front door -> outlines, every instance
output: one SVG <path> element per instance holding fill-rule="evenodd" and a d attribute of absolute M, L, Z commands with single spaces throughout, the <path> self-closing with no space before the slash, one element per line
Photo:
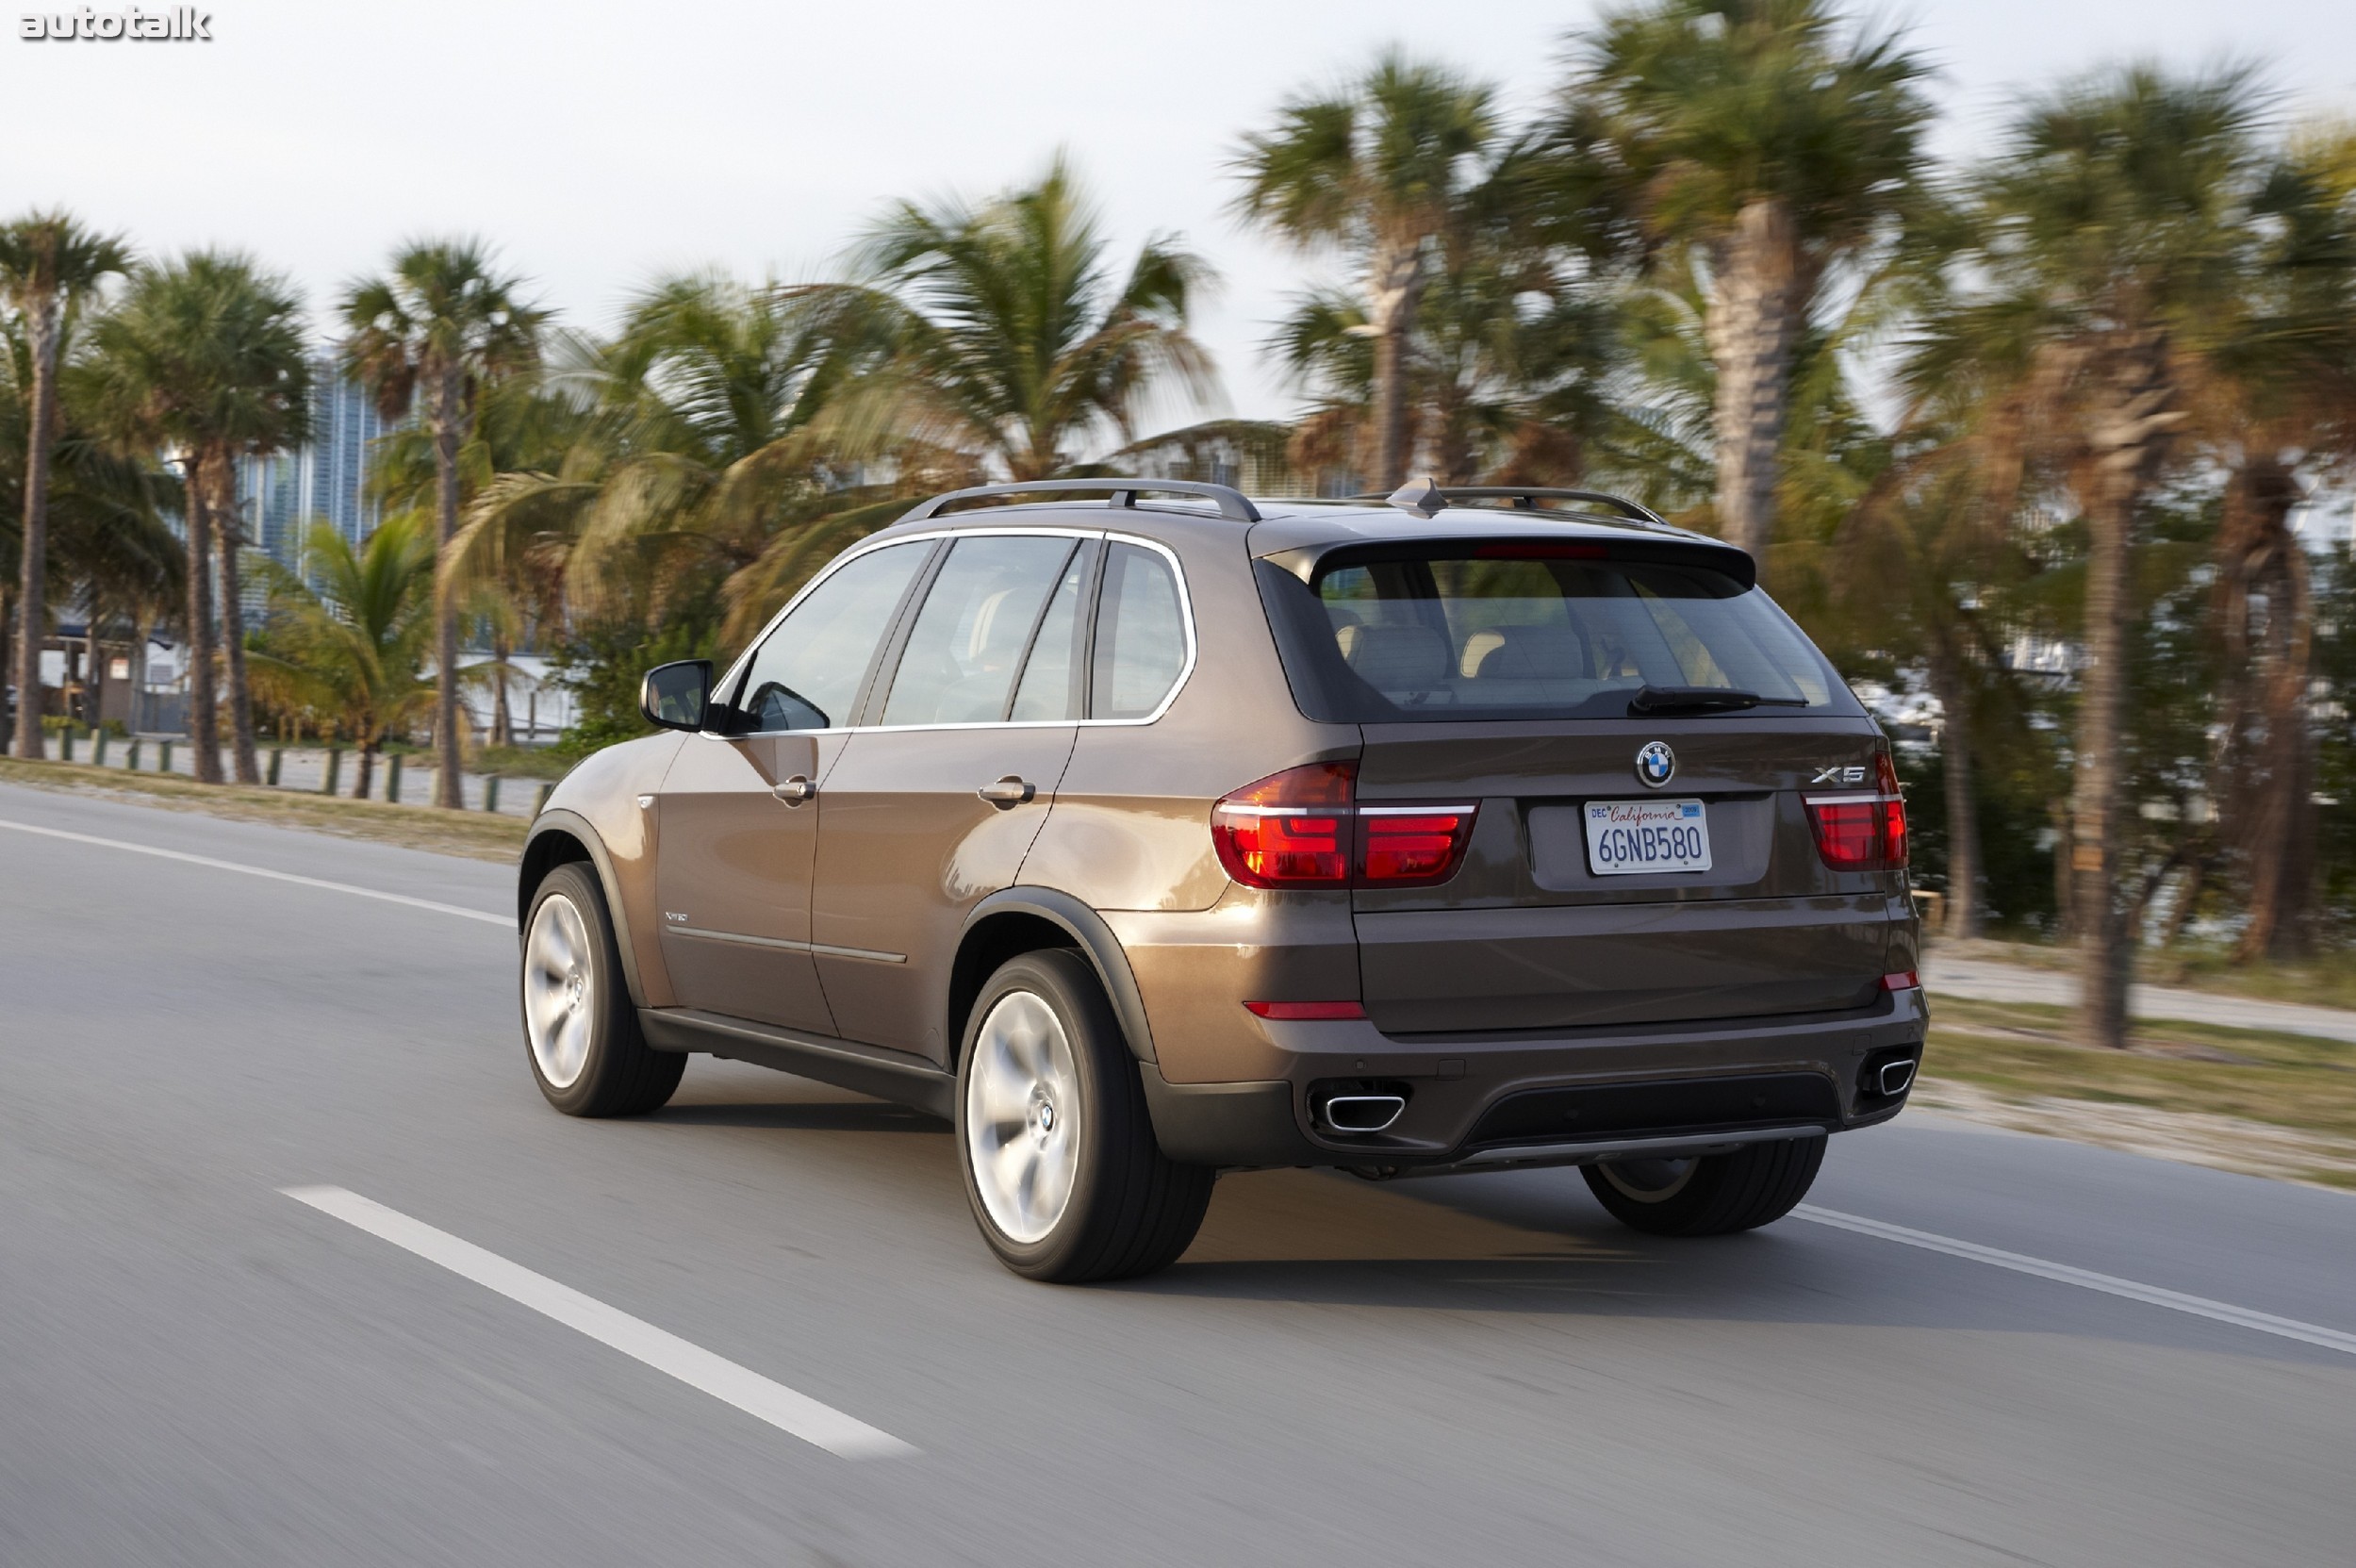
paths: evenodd
<path fill-rule="evenodd" d="M 812 934 L 816 965 L 842 1036 L 947 1061 L 953 1044 L 944 1039 L 945 974 L 967 914 L 981 899 L 1013 883 L 1052 801 L 1076 738 L 1085 619 L 1079 610 L 1097 547 L 1095 540 L 1052 533 L 960 537 L 934 577 L 889 680 L 825 782 Z"/>
<path fill-rule="evenodd" d="M 813 874 L 828 775 L 844 751 L 848 727 L 902 604 L 932 547 L 914 540 L 855 555 L 820 579 L 765 637 L 714 712 L 713 731 L 688 739 L 664 780 L 657 806 L 658 892 L 665 959 L 682 1005 L 786 1027 L 833 1034 L 837 1031 L 814 963 L 811 923 Z"/>
<path fill-rule="evenodd" d="M 809 950 L 811 895 L 818 808 L 802 788 L 824 774 L 821 756 L 839 752 L 844 736 L 788 734 L 737 737 L 700 734 L 687 740 L 665 779 L 659 801 L 657 892 L 662 912 L 664 959 L 683 1005 L 758 1021 L 832 1034 L 834 1029 Z"/>

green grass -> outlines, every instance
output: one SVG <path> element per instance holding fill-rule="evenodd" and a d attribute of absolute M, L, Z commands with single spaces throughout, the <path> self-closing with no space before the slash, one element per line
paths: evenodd
<path fill-rule="evenodd" d="M 1940 996 L 1933 1001 L 1933 1022 L 1923 1072 L 1925 1102 L 1937 1105 L 1942 1086 L 1956 1086 L 1972 1106 L 2010 1108 L 1995 1118 L 2067 1136 L 2086 1135 L 2106 1106 L 2177 1118 L 2187 1148 L 2206 1163 L 2356 1189 L 2356 1046 L 2304 1036 L 2152 1020 L 2138 1023 L 2131 1050 L 2112 1051 L 2070 1044 L 2067 1009 L 1978 1002 Z M 2278 1140 L 2244 1139 L 2246 1158 L 2236 1159 L 2232 1127 L 2214 1118 L 2298 1135 Z M 2138 1114 L 2137 1128 L 2158 1128 L 2152 1115 Z"/>
<path fill-rule="evenodd" d="M 2139 982 L 2312 1005 L 2356 1009 L 2356 952 L 2336 949 L 2301 963 L 2234 964 L 2228 949 L 2187 944 L 2159 951 L 2143 950 L 2137 956 L 2135 978 Z M 2080 962 L 2076 949 L 2039 943 L 1984 940 L 1966 943 L 1935 942 L 1934 953 L 2059 971 L 2075 971 Z"/>
<path fill-rule="evenodd" d="M 121 768 L 0 757 L 0 782 L 138 801 L 141 803 L 401 845 L 479 859 L 512 863 L 519 853 L 529 824 L 520 817 L 325 796 L 313 791 L 223 784 L 208 785 L 176 774 L 133 772 Z"/>

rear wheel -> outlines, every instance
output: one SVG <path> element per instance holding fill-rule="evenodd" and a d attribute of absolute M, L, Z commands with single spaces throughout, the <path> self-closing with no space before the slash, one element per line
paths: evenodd
<path fill-rule="evenodd" d="M 567 1114 L 601 1117 L 639 1114 L 658 1108 L 669 1098 L 684 1075 L 684 1055 L 653 1050 L 646 1044 L 624 981 L 618 949 L 601 887 L 587 867 L 571 862 L 554 868 L 536 889 L 525 930 L 520 980 L 522 1015 L 531 1072 L 547 1100 Z"/>
<path fill-rule="evenodd" d="M 1137 1067 L 1091 967 L 1073 951 L 1050 949 L 1020 955 L 1000 967 L 980 994 L 970 1015 L 960 1062 L 957 1133 L 964 1183 L 977 1222 L 992 1250 L 1013 1272 L 1043 1281 L 1075 1283 L 1137 1277 L 1172 1263 L 1193 1240 L 1207 1209 L 1214 1172 L 1168 1161 L 1155 1140 Z"/>
<path fill-rule="evenodd" d="M 1725 1154 L 1680 1159 L 1642 1159 L 1603 1163 L 1582 1168 L 1589 1187 L 1606 1210 L 1623 1224 L 1648 1233 L 1675 1236 L 1715 1235 L 1755 1229 L 1785 1216 L 1805 1196 L 1821 1164 L 1826 1138 L 1812 1136 L 1746 1146 Z"/>

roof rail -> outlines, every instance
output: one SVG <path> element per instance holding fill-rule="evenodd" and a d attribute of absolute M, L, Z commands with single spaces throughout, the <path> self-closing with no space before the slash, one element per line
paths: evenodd
<path fill-rule="evenodd" d="M 1231 487 L 1193 481 L 1117 477 L 1113 478 L 1056 479 L 987 485 L 951 491 L 928 499 L 898 520 L 907 522 L 935 517 L 952 503 L 989 497 L 1004 497 L 1033 493 L 1108 493 L 1108 506 L 1114 508 L 1134 508 L 1139 494 L 1171 494 L 1199 496 L 1214 501 L 1222 518 L 1247 523 L 1261 521 L 1261 515 L 1246 497 Z"/>
<path fill-rule="evenodd" d="M 1508 500 L 1519 510 L 1538 510 L 1540 501 L 1562 501 L 1598 503 L 1614 509 L 1633 520 L 1667 526 L 1666 520 L 1639 503 L 1606 492 L 1567 488 L 1517 487 L 1442 487 L 1429 478 L 1411 482 L 1389 495 L 1363 495 L 1355 500 L 1386 502 L 1428 518 L 1443 507 L 1469 500 Z"/>

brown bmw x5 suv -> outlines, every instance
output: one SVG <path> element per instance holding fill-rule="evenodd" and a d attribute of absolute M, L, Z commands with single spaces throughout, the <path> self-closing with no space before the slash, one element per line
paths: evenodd
<path fill-rule="evenodd" d="M 1406 489 L 1385 502 L 1254 501 L 1221 486 L 1139 479 L 987 487 L 932 500 L 832 562 L 717 680 L 707 662 L 664 665 L 645 678 L 646 715 L 667 732 L 598 752 L 559 784 L 533 826 L 520 874 L 522 1012 L 532 1068 L 546 1098 L 569 1114 L 623 1115 L 662 1105 L 694 1051 L 760 1063 L 948 1116 L 980 1230 L 1009 1267 L 1040 1279 L 1094 1280 L 1152 1271 L 1185 1250 L 1221 1170 L 1314 1164 L 1380 1177 L 1573 1164 L 1619 1220 L 1661 1234 L 1725 1233 L 1775 1220 L 1803 1197 L 1832 1132 L 1888 1119 L 1904 1102 L 1924 1039 L 1903 810 L 1886 739 L 1825 659 L 1759 588 L 1748 555 L 1616 498 L 1577 491 Z"/>

